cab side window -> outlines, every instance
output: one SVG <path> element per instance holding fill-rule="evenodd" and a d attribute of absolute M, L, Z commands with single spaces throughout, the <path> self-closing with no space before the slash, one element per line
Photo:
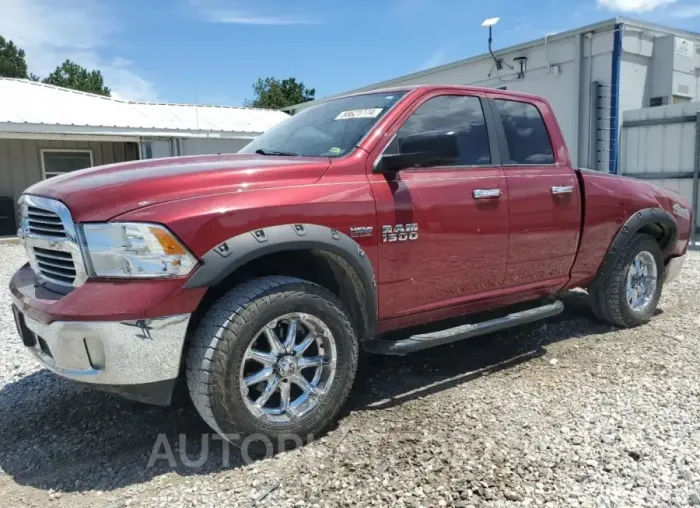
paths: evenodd
<path fill-rule="evenodd" d="M 485 119 L 481 101 L 478 97 L 451 95 L 445 95 L 432 98 L 425 102 L 410 116 L 399 130 L 396 137 L 384 153 L 391 154 L 406 153 L 405 146 L 415 146 L 411 139 L 421 135 L 421 139 L 430 139 L 430 134 L 455 135 L 459 154 L 455 162 L 450 166 L 483 166 L 491 164 L 491 159 L 489 141 Z M 431 147 L 425 147 L 426 151 Z"/>
<path fill-rule="evenodd" d="M 545 124 L 538 109 L 533 104 L 508 100 L 496 99 L 494 103 L 501 120 L 505 134 L 509 157 L 503 164 L 518 165 L 538 165 L 555 164 L 551 141 Z"/>

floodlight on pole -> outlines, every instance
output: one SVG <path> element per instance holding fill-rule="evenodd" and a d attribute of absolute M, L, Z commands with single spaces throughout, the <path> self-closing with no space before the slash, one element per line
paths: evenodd
<path fill-rule="evenodd" d="M 492 17 L 484 20 L 481 25 L 483 27 L 488 27 L 489 33 L 488 44 L 489 52 L 493 59 L 497 70 L 502 70 L 503 60 L 496 57 L 492 49 L 492 31 L 493 27 L 500 21 L 500 17 Z"/>

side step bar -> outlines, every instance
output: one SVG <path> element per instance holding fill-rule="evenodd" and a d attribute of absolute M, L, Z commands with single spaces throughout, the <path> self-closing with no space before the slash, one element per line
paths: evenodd
<path fill-rule="evenodd" d="M 559 300 L 536 308 L 513 313 L 494 319 L 473 324 L 467 324 L 430 333 L 414 335 L 406 339 L 395 341 L 371 340 L 364 343 L 365 350 L 371 353 L 396 356 L 402 356 L 425 349 L 510 328 L 560 314 L 564 309 L 564 304 Z"/>

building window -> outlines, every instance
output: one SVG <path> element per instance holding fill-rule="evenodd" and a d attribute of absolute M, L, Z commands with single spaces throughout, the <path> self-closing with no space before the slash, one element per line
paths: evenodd
<path fill-rule="evenodd" d="M 537 165 L 554 164 L 554 156 L 551 141 L 546 126 L 538 109 L 533 104 L 499 99 L 494 102 L 502 123 L 508 148 L 509 158 L 505 163 L 512 165 Z"/>
<path fill-rule="evenodd" d="M 672 100 L 673 104 L 685 103 L 689 103 L 693 100 L 689 97 L 676 95 L 673 95 Z"/>
<path fill-rule="evenodd" d="M 88 168 L 93 166 L 93 155 L 92 150 L 54 149 L 41 149 L 41 159 L 44 178 L 49 178 L 73 171 Z"/>
<path fill-rule="evenodd" d="M 405 153 L 404 146 L 415 146 L 415 140 L 419 137 L 426 139 L 425 143 L 430 143 L 430 134 L 443 134 L 454 135 L 459 153 L 457 160 L 450 166 L 483 166 L 491 163 L 488 135 L 483 111 L 480 98 L 471 96 L 444 95 L 431 98 L 421 105 L 406 121 L 399 130 L 395 139 L 387 149 L 386 153 Z M 430 146 L 426 145 L 424 149 L 429 150 Z M 407 151 L 414 151 L 414 147 Z"/>
<path fill-rule="evenodd" d="M 650 104 L 649 102 L 650 107 L 658 107 L 663 106 L 666 104 L 667 98 L 662 96 L 663 97 L 654 97 L 650 98 Z"/>

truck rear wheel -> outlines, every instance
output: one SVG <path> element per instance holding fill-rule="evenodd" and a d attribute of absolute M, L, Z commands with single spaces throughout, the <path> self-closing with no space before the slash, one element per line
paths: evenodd
<path fill-rule="evenodd" d="M 197 410 L 209 426 L 223 437 L 236 444 L 248 435 L 251 445 L 279 450 L 293 443 L 300 444 L 314 438 L 332 424 L 347 398 L 354 380 L 358 361 L 358 344 L 353 327 L 341 302 L 326 289 L 311 282 L 289 277 L 272 276 L 253 280 L 232 289 L 213 304 L 197 327 L 186 359 L 187 381 L 191 397 Z"/>
<path fill-rule="evenodd" d="M 633 327 L 648 322 L 656 310 L 662 291 L 664 268 L 662 251 L 655 239 L 647 234 L 636 234 L 620 252 L 611 272 L 589 289 L 593 311 L 598 319 L 615 326 L 624 327 Z"/>

